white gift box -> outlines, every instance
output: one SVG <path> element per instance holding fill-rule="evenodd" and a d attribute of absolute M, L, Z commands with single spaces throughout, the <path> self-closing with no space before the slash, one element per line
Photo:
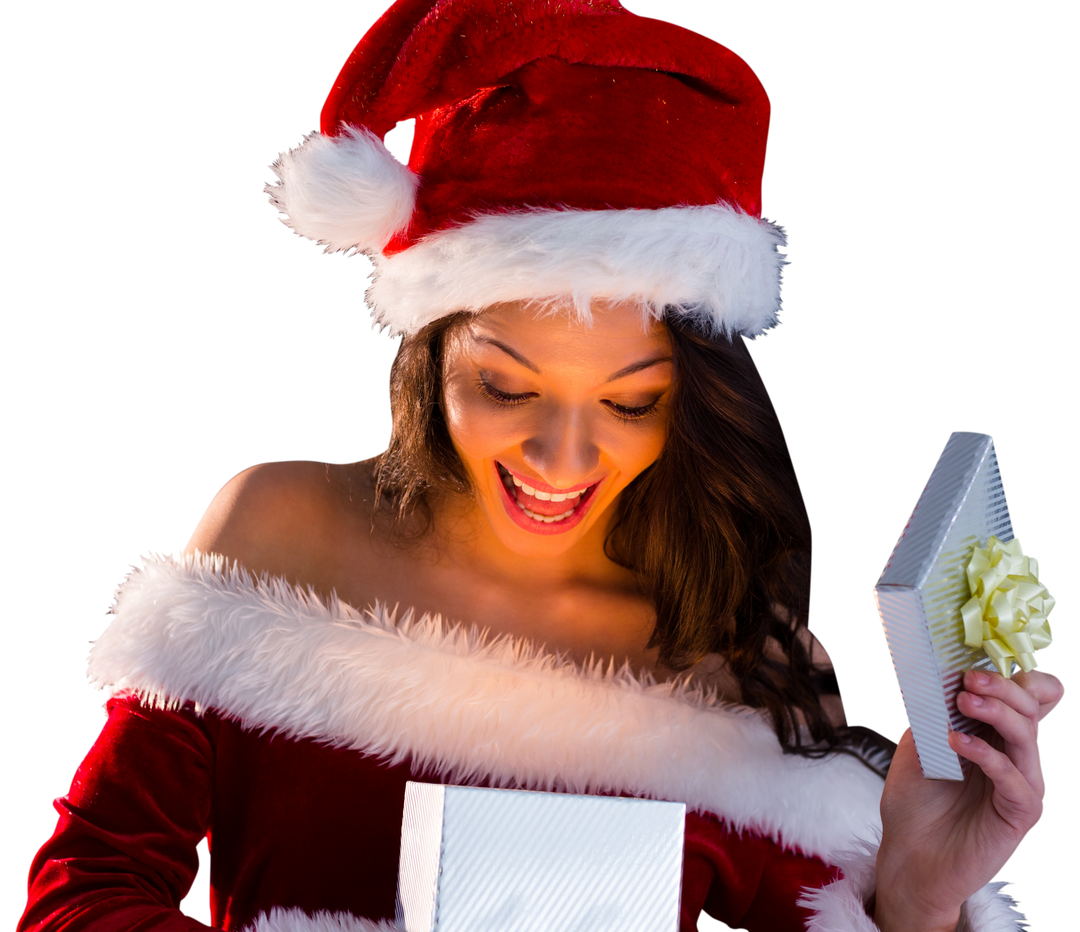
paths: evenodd
<path fill-rule="evenodd" d="M 409 782 L 406 789 L 398 879 L 397 922 L 408 932 L 660 932 L 674 932 L 678 929 L 684 837 L 685 805 L 648 800 L 439 785 Z"/>
<path fill-rule="evenodd" d="M 948 746 L 948 730 L 974 734 L 985 726 L 960 714 L 955 703 L 964 671 L 976 667 L 994 670 L 993 664 L 981 650 L 966 646 L 961 608 L 971 595 L 965 571 L 975 545 L 984 547 L 992 534 L 1004 543 L 1014 538 L 992 438 L 985 434 L 953 432 L 874 590 L 923 773 L 927 778 L 961 780 L 966 763 Z"/>

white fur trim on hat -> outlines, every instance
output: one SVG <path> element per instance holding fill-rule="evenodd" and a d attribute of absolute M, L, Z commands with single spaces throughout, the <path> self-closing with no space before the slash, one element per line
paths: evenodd
<path fill-rule="evenodd" d="M 266 187 L 272 203 L 285 215 L 284 222 L 297 233 L 325 245 L 328 252 L 354 250 L 370 254 L 378 252 L 395 234 L 408 226 L 414 209 L 419 178 L 393 157 L 379 138 L 365 128 L 343 125 L 341 135 L 333 137 L 317 133 L 310 134 L 298 148 L 281 154 L 272 167 L 281 182 Z"/>
<path fill-rule="evenodd" d="M 625 210 L 540 209 L 479 215 L 464 225 L 431 234 L 407 250 L 388 257 L 375 255 L 375 278 L 366 296 L 376 321 L 397 333 L 412 333 L 435 320 L 458 311 L 476 312 L 496 303 L 523 300 L 546 306 L 565 301 L 580 318 L 588 321 L 593 300 L 636 302 L 645 316 L 659 319 L 669 307 L 713 333 L 757 335 L 777 323 L 783 257 L 778 250 L 786 242 L 782 229 L 723 203 L 717 205 Z"/>
<path fill-rule="evenodd" d="M 366 129 L 344 124 L 338 137 L 312 133 L 299 148 L 281 154 L 272 167 L 281 181 L 266 188 L 288 227 L 334 251 L 360 251 L 375 261 L 374 280 L 366 296 L 376 321 L 396 335 L 414 333 L 431 322 L 460 311 L 477 312 L 499 302 L 527 301 L 548 307 L 569 302 L 569 310 L 587 321 L 593 300 L 636 302 L 645 317 L 658 318 L 668 309 L 692 319 L 710 333 L 758 335 L 778 322 L 784 230 L 726 203 L 653 209 L 530 209 L 478 214 L 466 223 L 431 233 L 403 251 L 384 257 L 382 247 L 410 224 L 421 179 L 392 156 L 380 139 Z"/>

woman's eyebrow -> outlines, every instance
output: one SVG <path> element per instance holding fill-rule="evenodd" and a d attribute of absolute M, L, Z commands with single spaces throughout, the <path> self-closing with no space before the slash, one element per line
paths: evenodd
<path fill-rule="evenodd" d="M 478 342 L 494 346 L 502 351 L 523 366 L 540 375 L 541 370 L 519 353 L 510 347 L 491 337 L 475 335 L 474 339 Z"/>
<path fill-rule="evenodd" d="M 621 369 L 609 376 L 605 383 L 614 381 L 618 379 L 637 372 L 663 363 L 672 361 L 671 355 L 664 355 L 638 361 L 627 366 Z"/>
<path fill-rule="evenodd" d="M 604 384 L 643 370 L 673 360 L 669 354 L 640 360 L 624 367 L 614 373 L 606 379 Z M 496 347 L 523 366 L 540 375 L 541 370 L 518 352 L 507 345 L 489 336 L 475 335 L 474 339 L 478 342 Z"/>

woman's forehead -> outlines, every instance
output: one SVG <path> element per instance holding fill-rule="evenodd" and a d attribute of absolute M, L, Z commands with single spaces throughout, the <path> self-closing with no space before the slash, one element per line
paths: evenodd
<path fill-rule="evenodd" d="M 591 324 L 570 320 L 566 314 L 537 314 L 535 310 L 516 307 L 501 307 L 491 309 L 463 322 L 454 338 L 457 348 L 452 348 L 446 358 L 447 365 L 455 365 L 455 359 L 466 365 L 520 365 L 545 378 L 554 378 L 566 384 L 586 384 L 595 387 L 648 370 L 653 378 L 664 378 L 672 358 L 671 340 L 665 325 L 653 322 L 645 326 L 637 309 L 611 309 L 595 314 Z"/>
<path fill-rule="evenodd" d="M 491 346 L 504 352 L 508 349 L 532 363 L 531 368 L 542 368 L 544 362 L 573 362 L 610 368 L 612 372 L 640 359 L 669 355 L 671 345 L 667 327 L 662 323 L 643 314 L 636 304 L 594 304 L 592 320 L 585 321 L 558 309 L 539 309 L 522 304 L 497 305 L 465 320 L 458 333 L 469 349 Z"/>

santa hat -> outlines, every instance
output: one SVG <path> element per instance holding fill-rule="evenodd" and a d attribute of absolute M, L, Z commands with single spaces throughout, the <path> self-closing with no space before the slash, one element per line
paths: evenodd
<path fill-rule="evenodd" d="M 335 251 L 360 251 L 372 257 L 376 273 L 366 297 L 377 322 L 395 333 L 413 333 L 440 317 L 517 299 L 547 304 L 567 301 L 587 320 L 592 300 L 635 301 L 646 315 L 682 314 L 712 332 L 758 334 L 775 324 L 779 302 L 783 230 L 761 218 L 760 191 L 769 115 L 768 97 L 751 69 L 731 51 L 689 30 L 629 13 L 615 0 L 398 0 L 363 38 L 342 69 L 322 111 L 321 129 L 273 165 L 281 183 L 267 188 L 289 227 Z M 415 133 L 408 167 L 395 160 L 381 140 L 396 123 L 415 117 Z"/>

